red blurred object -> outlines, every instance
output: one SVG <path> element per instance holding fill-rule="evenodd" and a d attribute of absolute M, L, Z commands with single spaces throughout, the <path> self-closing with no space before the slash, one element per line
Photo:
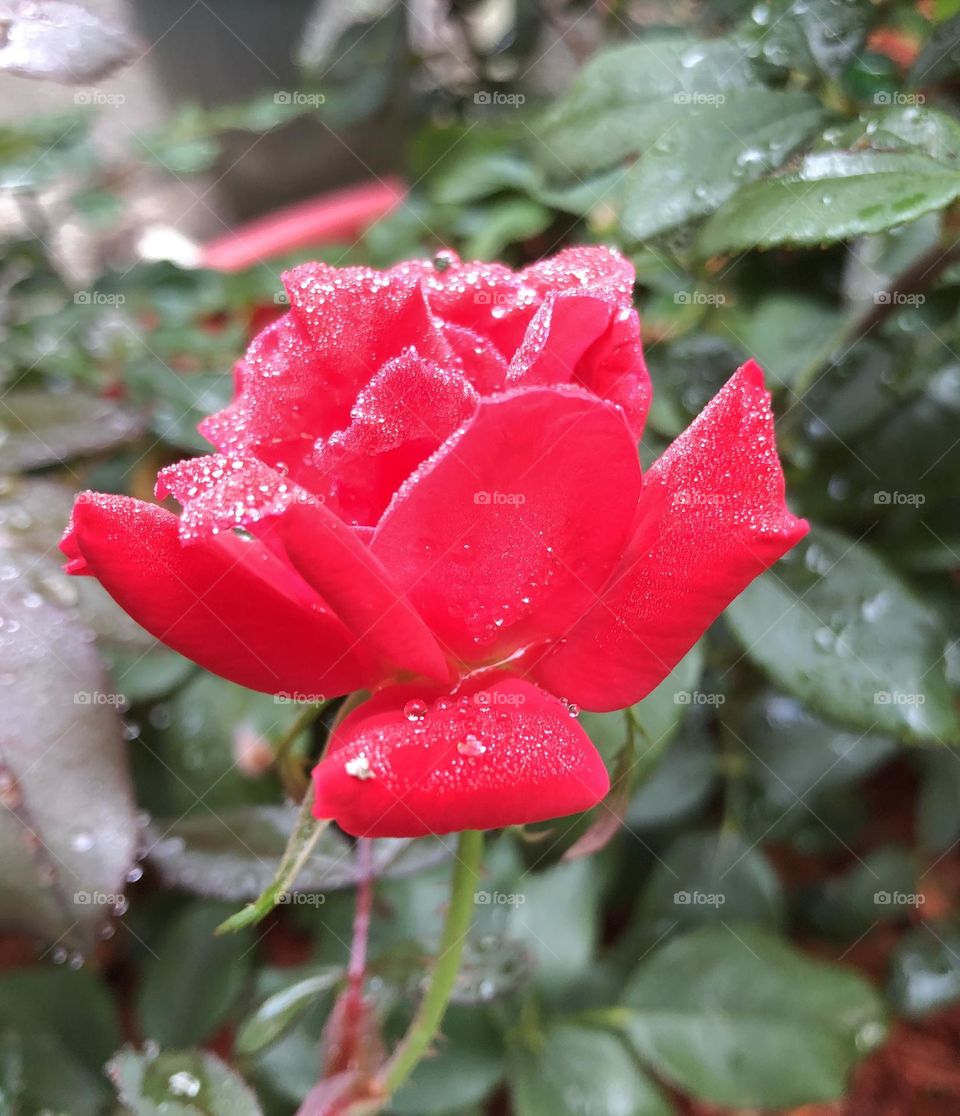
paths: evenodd
<path fill-rule="evenodd" d="M 204 267 L 225 271 L 235 271 L 304 247 L 355 238 L 373 223 L 396 208 L 406 195 L 406 184 L 398 178 L 389 178 L 328 193 L 259 218 L 225 234 L 202 247 L 201 261 Z"/>

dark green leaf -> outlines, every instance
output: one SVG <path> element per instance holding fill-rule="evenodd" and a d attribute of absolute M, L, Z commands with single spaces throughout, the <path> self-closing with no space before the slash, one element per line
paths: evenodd
<path fill-rule="evenodd" d="M 910 739 L 945 743 L 960 737 L 943 658 L 946 639 L 938 619 L 870 548 L 829 529 L 817 528 L 776 567 L 753 583 L 725 614 L 749 656 L 780 685 L 821 713 L 869 732 L 878 731 Z"/>
<path fill-rule="evenodd" d="M 239 1028 L 235 1042 L 235 1049 L 238 1055 L 252 1055 L 274 1042 L 290 1029 L 313 1004 L 320 995 L 334 988 L 344 975 L 341 966 L 326 966 L 310 976 L 303 977 L 267 998 Z"/>
<path fill-rule="evenodd" d="M 796 170 L 747 185 L 708 220 L 697 242 L 702 257 L 781 245 L 817 245 L 877 232 L 912 221 L 931 211 L 944 208 L 960 195 L 960 170 L 917 152 L 855 151 L 822 151 L 809 154 Z"/>
<path fill-rule="evenodd" d="M 6 393 L 0 403 L 0 471 L 21 471 L 64 462 L 81 456 L 98 453 L 135 438 L 143 428 L 140 420 L 111 401 L 76 392 L 42 392 L 23 389 Z"/>
<path fill-rule="evenodd" d="M 213 1053 L 197 1050 L 159 1053 L 151 1049 L 139 1052 L 127 1046 L 113 1057 L 107 1068 L 121 1102 L 135 1116 L 263 1116 L 255 1094 L 236 1073 Z"/>
<path fill-rule="evenodd" d="M 893 955 L 889 980 L 889 996 L 896 1009 L 909 1017 L 921 1017 L 960 1000 L 960 927 L 947 923 L 925 922 L 910 931 L 899 941 Z"/>
<path fill-rule="evenodd" d="M 515 1116 L 607 1116 L 670 1116 L 674 1109 L 660 1090 L 643 1072 L 616 1035 L 571 1024 L 552 1025 L 534 1046 L 517 1046 L 511 1056 L 510 1087 Z"/>
<path fill-rule="evenodd" d="M 137 998 L 137 1011 L 142 1032 L 145 1037 L 162 1045 L 191 1044 L 207 1038 L 227 1019 L 249 977 L 254 937 L 250 930 L 226 937 L 215 937 L 214 930 L 231 911 L 226 905 L 196 902 L 189 905 L 176 914 L 149 943 L 149 956 L 144 968 Z"/>
<path fill-rule="evenodd" d="M 626 1031 L 641 1058 L 671 1082 L 697 1097 L 720 1105 L 780 1108 L 835 1099 L 843 1094 L 848 1074 L 860 1055 L 876 1047 L 886 1033 L 881 999 L 861 977 L 848 969 L 813 961 L 781 941 L 755 929 L 716 926 L 675 937 L 644 960 L 627 987 L 625 1002 L 632 1009 Z"/>

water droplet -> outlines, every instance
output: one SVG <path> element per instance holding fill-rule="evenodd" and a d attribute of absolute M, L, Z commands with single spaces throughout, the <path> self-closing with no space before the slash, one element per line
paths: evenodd
<path fill-rule="evenodd" d="M 170 1076 L 168 1080 L 168 1088 L 170 1093 L 176 1096 L 197 1097 L 201 1088 L 201 1081 L 195 1076 L 185 1071 L 178 1071 Z"/>
<path fill-rule="evenodd" d="M 467 734 L 463 740 L 457 744 L 457 751 L 462 755 L 470 757 L 477 757 L 483 755 L 487 750 L 485 745 L 473 734 Z"/>
<path fill-rule="evenodd" d="M 408 721 L 415 722 L 423 721 L 427 714 L 427 707 L 426 703 L 419 699 L 412 699 L 406 703 L 403 709 L 403 715 Z"/>

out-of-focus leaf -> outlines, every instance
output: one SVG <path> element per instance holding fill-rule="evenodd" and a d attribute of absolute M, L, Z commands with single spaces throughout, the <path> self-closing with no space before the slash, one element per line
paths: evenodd
<path fill-rule="evenodd" d="M 465 944 L 457 979 L 451 1001 L 460 1004 L 476 1004 L 485 1003 L 516 991 L 519 985 L 528 978 L 534 963 L 527 947 L 520 941 L 492 934 L 486 934 L 475 940 L 469 938 Z"/>
<path fill-rule="evenodd" d="M 835 1099 L 843 1094 L 848 1074 L 860 1056 L 876 1047 L 886 1035 L 882 1002 L 871 986 L 852 970 L 813 961 L 780 940 L 750 927 L 708 927 L 673 939 L 644 960 L 627 987 L 625 1002 L 631 1011 L 626 1030 L 639 1056 L 670 1082 L 701 1099 L 720 1105 L 779 1108 Z"/>
<path fill-rule="evenodd" d="M 76 949 L 90 949 L 99 927 L 114 907 L 121 904 L 126 874 L 134 859 L 138 828 L 116 699 L 85 630 L 72 616 L 30 592 L 21 597 L 6 593 L 0 635 L 0 785 L 0 840 L 4 870 L 0 893 L 0 922 Z"/>
<path fill-rule="evenodd" d="M 668 824 L 682 818 L 696 810 L 708 798 L 716 777 L 716 763 L 712 741 L 695 711 L 687 720 L 676 740 L 635 793 L 626 815 L 627 825 L 632 829 L 641 829 Z"/>
<path fill-rule="evenodd" d="M 945 743 L 960 738 L 960 732 L 944 666 L 945 635 L 937 618 L 869 547 L 829 529 L 817 528 L 776 567 L 753 583 L 725 614 L 748 655 L 778 683 L 820 713 L 869 732 L 877 731 L 915 740 Z"/>
<path fill-rule="evenodd" d="M 505 1066 L 503 1040 L 499 1029 L 479 1010 L 454 1006 L 445 1014 L 442 1030 L 443 1040 L 438 1044 L 436 1056 L 421 1061 L 410 1079 L 390 1101 L 389 1112 L 394 1116 L 443 1116 L 481 1102 L 494 1090 L 503 1077 Z"/>
<path fill-rule="evenodd" d="M 788 810 L 802 801 L 815 802 L 812 796 L 860 779 L 896 754 L 897 746 L 895 738 L 875 732 L 853 732 L 814 715 L 794 698 L 768 691 L 756 699 L 746 708 L 738 739 L 746 751 L 746 761 L 751 778 L 762 787 L 764 796 L 775 808 Z"/>
<path fill-rule="evenodd" d="M 119 1100 L 133 1116 L 262 1116 L 262 1111 L 254 1093 L 241 1077 L 217 1056 L 206 1051 L 192 1050 L 159 1053 L 154 1049 L 146 1049 L 141 1053 L 127 1046 L 110 1060 L 107 1071 L 116 1088 Z"/>
<path fill-rule="evenodd" d="M 918 840 L 920 847 L 925 851 L 939 854 L 948 851 L 960 835 L 960 754 L 952 748 L 925 752 L 918 758 L 922 774 L 917 816 Z"/>
<path fill-rule="evenodd" d="M 244 1056 L 254 1054 L 276 1041 L 297 1022 L 321 994 L 331 990 L 343 977 L 343 969 L 339 966 L 325 966 L 313 975 L 302 978 L 270 996 L 260 1004 L 238 1029 L 235 1044 L 236 1053 Z"/>
<path fill-rule="evenodd" d="M 897 1010 L 910 1017 L 921 1017 L 960 1000 L 960 927 L 950 923 L 926 922 L 908 931 L 896 946 L 891 963 L 888 988 L 889 997 Z"/>
<path fill-rule="evenodd" d="M 747 185 L 709 218 L 697 242 L 698 253 L 704 256 L 784 245 L 817 245 L 883 231 L 947 206 L 960 195 L 960 169 L 915 151 L 822 151 L 808 154 L 797 169 Z"/>
<path fill-rule="evenodd" d="M 784 901 L 778 878 L 759 847 L 733 831 L 684 833 L 660 855 L 641 893 L 634 921 L 633 934 L 648 946 L 670 932 L 687 930 L 704 923 L 731 923 L 750 924 L 776 929 L 784 920 Z"/>
<path fill-rule="evenodd" d="M 909 84 L 914 88 L 937 84 L 955 75 L 960 67 L 960 13 L 936 25 L 932 34 L 914 61 L 908 75 Z"/>
<path fill-rule="evenodd" d="M 102 1066 L 120 1041 L 119 1023 L 111 996 L 91 972 L 35 967 L 0 975 L 0 1033 L 17 1040 L 21 1092 L 11 1112 L 42 1111 L 70 1112 L 82 1116 L 95 1116 L 102 1111 L 109 1094 L 102 1076 Z"/>
<path fill-rule="evenodd" d="M 671 126 L 684 120 L 696 98 L 718 94 L 752 84 L 750 64 L 741 46 L 730 40 L 697 41 L 678 35 L 613 48 L 599 53 L 583 67 L 569 91 L 537 125 L 535 154 L 554 175 L 562 178 L 585 175 L 620 162 L 626 156 L 648 148 L 670 132 Z"/>
<path fill-rule="evenodd" d="M 552 222 L 553 216 L 549 209 L 527 198 L 511 198 L 489 204 L 471 215 L 471 220 L 463 222 L 466 232 L 470 233 L 465 243 L 464 256 L 469 259 L 495 259 L 511 243 L 526 240 L 543 232 Z M 476 231 L 471 231 L 471 226 L 476 226 Z"/>
<path fill-rule="evenodd" d="M 41 4 L 26 0 L 5 0 L 0 5 L 0 22 L 3 28 L 3 39 L 0 45 L 0 69 L 24 77 L 70 84 L 85 84 L 100 81 L 134 60 L 136 50 L 134 44 L 120 27 L 108 22 L 81 5 L 63 0 L 46 0 Z"/>
<path fill-rule="evenodd" d="M 717 209 L 746 183 L 775 168 L 824 121 L 824 112 L 817 100 L 805 92 L 772 90 L 759 86 L 731 90 L 715 103 L 690 103 L 663 137 L 646 150 L 626 177 L 619 216 L 627 240 L 647 239 Z"/>
<path fill-rule="evenodd" d="M 739 345 L 753 356 L 763 368 L 771 390 L 791 384 L 798 373 L 818 355 L 827 356 L 836 343 L 835 333 L 846 317 L 841 311 L 822 301 L 797 294 L 775 294 L 764 297 L 753 307 L 722 307 L 718 316 L 721 331 L 727 330 Z"/>
<path fill-rule="evenodd" d="M 509 1079 L 512 1103 L 516 1116 L 635 1116 L 670 1116 L 674 1110 L 662 1092 L 639 1067 L 619 1037 L 613 1034 L 572 1024 L 559 1023 L 550 1027 L 535 1046 L 516 1046 L 511 1053 Z"/>
<path fill-rule="evenodd" d="M 903 920 L 922 907 L 923 897 L 918 891 L 917 864 L 908 851 L 898 846 L 891 845 L 870 851 L 846 871 L 803 893 L 801 917 L 822 934 L 849 941 L 856 940 L 879 923 Z"/>
<path fill-rule="evenodd" d="M 76 392 L 44 392 L 25 389 L 7 392 L 0 403 L 0 471 L 16 472 L 69 461 L 77 457 L 102 452 L 135 438 L 143 429 L 140 419 L 111 401 Z"/>
<path fill-rule="evenodd" d="M 815 75 L 821 72 L 833 78 L 838 77 L 862 52 L 871 20 L 870 5 L 854 0 L 805 0 L 801 4 L 791 0 L 773 0 L 773 2 L 755 5 L 745 26 L 748 38 L 755 44 L 755 52 L 764 60 L 776 66 Z"/>
<path fill-rule="evenodd" d="M 148 829 L 148 859 L 159 872 L 167 885 L 229 900 L 254 899 L 271 883 L 297 818 L 295 808 L 276 806 L 251 806 L 198 814 L 167 825 L 158 820 Z M 350 845 L 332 830 L 326 830 L 295 884 L 295 893 L 325 892 L 354 886 L 358 875 Z M 375 860 L 378 877 L 401 877 L 422 871 L 449 858 L 451 851 L 438 840 L 383 839 L 375 845 Z"/>
<path fill-rule="evenodd" d="M 215 937 L 214 930 L 232 909 L 225 905 L 197 902 L 182 909 L 152 938 L 137 995 L 137 1014 L 143 1036 L 162 1045 L 191 1044 L 208 1038 L 227 1018 L 249 976 L 253 958 L 250 951 L 254 941 L 253 931 L 242 931 L 229 937 Z"/>

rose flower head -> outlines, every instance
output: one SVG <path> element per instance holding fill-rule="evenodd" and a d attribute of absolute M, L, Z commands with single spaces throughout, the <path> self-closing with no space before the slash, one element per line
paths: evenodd
<path fill-rule="evenodd" d="M 806 534 L 807 525 L 788 512 L 763 373 L 753 361 L 743 366 L 643 476 L 637 451 L 650 396 L 628 261 L 607 247 L 576 247 L 520 271 L 489 263 L 462 263 L 451 253 L 382 271 L 305 263 L 284 275 L 291 310 L 259 333 L 237 366 L 234 402 L 199 427 L 218 452 L 162 469 L 155 493 L 177 500 L 181 514 L 121 495 L 81 494 L 62 545 L 72 573 L 92 575 L 152 635 L 214 673 L 255 690 L 314 695 L 373 694 L 339 722 L 314 773 L 315 812 L 359 836 L 407 836 L 535 822 L 586 809 L 606 795 L 609 775 L 573 710 L 617 710 L 641 700 L 665 677 L 732 599 Z"/>

